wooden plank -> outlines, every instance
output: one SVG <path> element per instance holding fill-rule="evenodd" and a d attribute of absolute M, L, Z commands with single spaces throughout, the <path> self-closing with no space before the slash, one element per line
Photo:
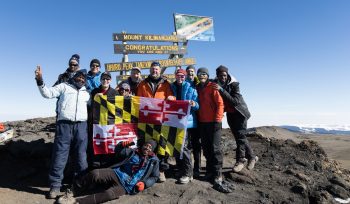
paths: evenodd
<path fill-rule="evenodd" d="M 173 74 L 163 74 L 162 76 L 168 80 L 168 81 L 172 82 L 176 80 L 175 77 L 175 75 Z M 117 76 L 117 81 L 122 81 L 127 79 L 130 75 L 121 75 Z M 142 79 L 148 78 L 147 77 L 148 75 L 141 75 Z"/>
<path fill-rule="evenodd" d="M 120 33 L 113 33 L 113 41 L 140 41 L 159 42 L 185 42 L 186 40 L 185 38 L 175 35 L 164 35 L 146 34 L 138 34 Z"/>
<path fill-rule="evenodd" d="M 156 61 L 160 63 L 162 67 L 172 67 L 181 66 L 192 65 L 196 64 L 196 60 L 193 58 L 177 58 L 175 59 L 153 60 L 145 61 L 123 62 L 125 63 L 106 63 L 105 66 L 105 70 L 111 72 L 125 70 L 130 70 L 134 67 L 138 67 L 141 69 L 149 69 L 153 61 Z"/>
<path fill-rule="evenodd" d="M 181 47 L 177 45 L 155 45 L 135 44 L 115 44 L 114 47 L 114 53 L 117 54 L 186 54 L 187 52 L 186 47 Z"/>

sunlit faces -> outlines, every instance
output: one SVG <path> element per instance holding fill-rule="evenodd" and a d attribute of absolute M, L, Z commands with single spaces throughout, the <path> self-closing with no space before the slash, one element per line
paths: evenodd
<path fill-rule="evenodd" d="M 148 143 L 144 144 L 142 147 L 142 151 L 143 155 L 148 155 L 152 150 L 152 145 Z"/>
<path fill-rule="evenodd" d="M 121 87 L 118 89 L 119 94 L 122 96 L 129 96 L 130 94 L 130 89 L 125 89 Z"/>
<path fill-rule="evenodd" d="M 156 79 L 160 77 L 160 74 L 161 70 L 160 66 L 155 65 L 151 67 L 150 70 L 150 74 L 152 77 L 152 78 Z"/>
<path fill-rule="evenodd" d="M 195 76 L 195 70 L 191 68 L 190 68 L 186 70 L 187 74 L 187 78 L 189 78 L 192 82 Z"/>
<path fill-rule="evenodd" d="M 98 73 L 100 69 L 100 65 L 97 63 L 93 63 L 90 67 L 90 72 L 91 70 L 92 74 L 97 74 Z"/>
<path fill-rule="evenodd" d="M 186 76 L 183 74 L 177 74 L 176 77 L 176 81 L 178 84 L 182 84 L 185 80 Z"/>
<path fill-rule="evenodd" d="M 109 87 L 111 82 L 111 78 L 108 76 L 102 76 L 101 79 L 101 86 L 104 88 L 108 88 Z"/>
<path fill-rule="evenodd" d="M 138 70 L 131 70 L 131 74 L 130 74 L 132 81 L 136 81 L 140 78 L 141 74 Z"/>
<path fill-rule="evenodd" d="M 228 78 L 228 74 L 225 72 L 220 72 L 217 76 L 217 77 L 220 82 L 221 83 L 225 83 L 226 82 Z"/>
<path fill-rule="evenodd" d="M 75 60 L 71 60 L 69 64 L 69 69 L 74 72 L 78 70 L 79 69 L 79 65 L 77 61 Z"/>
<path fill-rule="evenodd" d="M 200 81 L 200 83 L 205 83 L 208 79 L 209 76 L 205 73 L 204 72 L 200 72 L 200 74 L 199 72 L 197 76 Z"/>
<path fill-rule="evenodd" d="M 82 75 L 80 75 L 74 78 L 75 82 L 81 84 L 85 84 L 85 77 Z"/>

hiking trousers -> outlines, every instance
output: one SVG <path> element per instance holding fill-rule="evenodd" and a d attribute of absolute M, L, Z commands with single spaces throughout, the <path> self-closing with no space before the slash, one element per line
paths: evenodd
<path fill-rule="evenodd" d="M 246 118 L 237 111 L 235 112 L 226 114 L 228 124 L 235 138 L 236 144 L 237 145 L 236 152 L 236 160 L 237 162 L 245 158 L 250 159 L 256 158 L 255 157 L 255 155 L 246 137 L 247 126 L 247 122 Z"/>
<path fill-rule="evenodd" d="M 85 172 L 88 166 L 86 158 L 87 142 L 87 121 L 80 122 L 76 122 L 61 120 L 56 122 L 56 137 L 55 137 L 52 151 L 51 162 L 49 173 L 49 182 L 50 188 L 60 188 L 62 184 L 64 169 L 67 163 L 69 155 L 70 149 L 72 150 L 73 167 L 74 171 L 74 175 L 79 175 Z"/>

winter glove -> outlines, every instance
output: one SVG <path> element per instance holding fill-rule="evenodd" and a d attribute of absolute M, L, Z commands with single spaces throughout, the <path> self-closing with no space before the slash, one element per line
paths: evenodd
<path fill-rule="evenodd" d="M 131 146 L 135 144 L 134 142 L 126 141 L 122 141 L 121 144 L 121 146 L 125 148 Z"/>
<path fill-rule="evenodd" d="M 145 186 L 144 182 L 141 181 L 139 182 L 135 185 L 137 191 L 140 192 L 144 190 Z"/>

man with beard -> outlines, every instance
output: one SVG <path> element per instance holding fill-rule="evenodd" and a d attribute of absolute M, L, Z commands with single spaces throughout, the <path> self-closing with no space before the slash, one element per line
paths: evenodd
<path fill-rule="evenodd" d="M 142 80 L 141 73 L 141 69 L 137 67 L 133 67 L 131 70 L 130 76 L 125 80 L 120 83 L 121 84 L 125 83 L 129 84 L 131 90 L 130 90 L 132 95 L 136 95 L 137 88 L 138 86 Z M 118 91 L 119 86 L 117 86 L 116 88 Z"/>
<path fill-rule="evenodd" d="M 144 80 L 140 83 L 137 89 L 136 96 L 154 98 L 166 100 L 175 100 L 175 98 L 171 89 L 171 86 L 169 82 L 161 76 L 161 66 L 159 62 L 152 62 L 150 69 L 150 75 Z M 160 155 L 158 155 L 159 159 L 161 160 L 159 181 L 161 182 L 165 182 L 166 181 L 166 177 L 165 176 L 164 171 L 167 170 L 169 165 L 166 164 L 166 155 L 165 157 Z"/>
<path fill-rule="evenodd" d="M 156 148 L 157 144 L 154 140 L 149 140 L 142 145 L 139 149 L 132 149 L 128 147 L 134 144 L 129 141 L 119 142 L 115 149 L 115 159 L 121 161 L 109 168 L 95 169 L 74 182 L 72 190 L 74 192 L 68 192 L 57 200 L 59 204 L 71 204 L 80 203 L 84 204 L 97 203 L 101 203 L 116 199 L 123 195 L 128 194 L 132 195 L 142 191 L 154 185 L 159 176 L 159 161 L 154 152 Z M 95 191 L 98 188 L 103 188 L 102 192 L 92 194 L 84 197 L 75 198 L 72 196 L 79 196 L 89 190 Z"/>
<path fill-rule="evenodd" d="M 250 170 L 254 168 L 255 164 L 258 160 L 258 158 L 254 153 L 246 137 L 247 121 L 251 116 L 247 106 L 240 92 L 239 85 L 235 78 L 228 73 L 228 68 L 222 65 L 220 65 L 216 70 L 216 78 L 213 82 L 217 83 L 214 87 L 219 91 L 222 96 L 224 100 L 225 108 L 227 119 L 228 124 L 235 138 L 237 146 L 236 151 L 236 162 L 233 168 L 233 172 L 240 172 L 244 167 L 248 158 L 248 164 L 246 168 Z"/>
<path fill-rule="evenodd" d="M 224 103 L 219 91 L 213 88 L 213 82 L 209 81 L 209 73 L 207 68 L 201 68 L 196 72 L 200 82 L 197 88 L 200 106 L 201 107 L 198 112 L 198 118 L 199 124 L 198 126 L 200 134 L 203 152 L 206 159 L 206 174 L 205 179 L 216 184 L 221 184 L 222 180 L 222 172 L 223 158 L 221 146 L 220 144 L 221 138 L 222 121 L 224 108 Z"/>
<path fill-rule="evenodd" d="M 88 132 L 89 136 L 88 147 L 88 157 L 89 169 L 93 169 L 98 168 L 105 167 L 109 166 L 111 161 L 113 160 L 112 155 L 105 154 L 95 155 L 94 156 L 93 143 L 93 120 L 94 114 L 99 114 L 99 112 L 94 112 L 99 110 L 93 110 L 91 106 L 92 106 L 92 102 L 90 107 L 89 105 L 89 109 L 88 114 L 89 114 L 88 127 Z M 116 90 L 110 86 L 112 79 L 111 74 L 108 72 L 104 72 L 100 74 L 100 86 L 91 91 L 91 100 L 93 101 L 95 96 L 98 95 L 105 95 L 108 97 L 114 97 L 118 94 Z"/>
<path fill-rule="evenodd" d="M 87 139 L 87 120 L 88 116 L 87 111 L 87 105 L 90 101 L 90 95 L 85 88 L 86 76 L 86 70 L 77 71 L 73 78 L 67 82 L 61 83 L 53 87 L 47 87 L 43 81 L 41 67 L 37 66 L 35 73 L 35 78 L 41 95 L 45 98 L 59 98 L 57 105 L 57 111 L 56 134 L 52 151 L 51 166 L 49 172 L 49 178 L 50 190 L 46 197 L 52 199 L 57 197 L 60 192 L 60 187 L 62 186 L 63 174 L 68 158 L 70 149 L 73 151 L 74 170 L 74 174 L 78 176 L 84 172 L 88 167 L 86 159 Z"/>

